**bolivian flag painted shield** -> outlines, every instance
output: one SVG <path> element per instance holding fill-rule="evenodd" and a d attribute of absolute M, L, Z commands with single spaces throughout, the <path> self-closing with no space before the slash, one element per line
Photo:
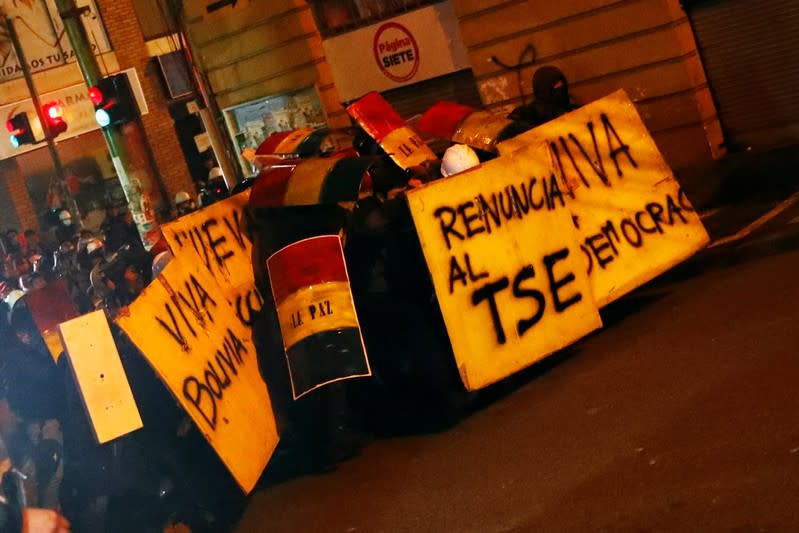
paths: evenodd
<path fill-rule="evenodd" d="M 288 364 L 293 396 L 295 400 L 314 389 L 336 381 L 372 375 L 353 301 L 340 238 L 336 235 L 325 235 L 301 240 L 281 249 L 268 258 L 267 266 Z"/>

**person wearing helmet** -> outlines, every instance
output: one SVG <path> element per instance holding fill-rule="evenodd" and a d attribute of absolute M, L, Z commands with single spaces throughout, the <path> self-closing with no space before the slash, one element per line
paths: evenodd
<path fill-rule="evenodd" d="M 214 203 L 228 196 L 229 192 L 228 188 L 226 184 L 222 170 L 218 167 L 213 167 L 210 171 L 207 183 L 201 188 L 198 202 L 200 207 L 205 207 Z"/>
<path fill-rule="evenodd" d="M 193 211 L 197 208 L 191 196 L 187 192 L 183 191 L 179 191 L 175 196 L 174 201 L 176 216 L 180 217 Z"/>
<path fill-rule="evenodd" d="M 480 165 L 480 161 L 475 151 L 465 144 L 455 144 L 446 150 L 442 159 L 441 168 L 441 173 L 444 178 L 467 170 Z"/>
<path fill-rule="evenodd" d="M 61 243 L 62 242 L 74 239 L 78 231 L 77 227 L 73 222 L 72 214 L 67 209 L 62 209 L 58 214 L 59 223 L 55 230 L 55 235 L 57 242 Z"/>

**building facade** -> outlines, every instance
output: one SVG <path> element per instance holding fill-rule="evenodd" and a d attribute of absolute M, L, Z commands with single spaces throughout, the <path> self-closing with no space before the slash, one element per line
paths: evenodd
<path fill-rule="evenodd" d="M 539 0 L 449 0 L 444 2 L 343 0 L 310 2 L 253 0 L 225 13 L 207 13 L 207 2 L 187 2 L 189 30 L 203 69 L 222 109 L 232 109 L 259 98 L 313 88 L 331 127 L 350 123 L 341 105 L 370 89 L 381 91 L 403 116 L 409 119 L 437 99 L 456 99 L 472 105 L 478 104 L 503 114 L 531 98 L 531 78 L 537 66 L 555 65 L 565 73 L 577 103 L 586 103 L 623 87 L 630 95 L 668 161 L 676 168 L 703 163 L 724 153 L 722 128 L 689 17 L 679 0 L 589 0 L 554 2 Z M 409 32 L 410 38 L 420 42 L 435 25 L 426 20 L 417 31 L 413 26 L 415 14 L 431 8 L 449 42 L 434 48 L 419 43 L 418 75 L 393 82 L 375 68 L 380 30 L 394 22 Z M 239 136 L 242 145 L 256 140 L 243 129 L 230 133 Z M 422 70 L 431 62 L 439 64 L 434 77 Z M 387 33 L 394 40 L 405 38 L 401 29 Z M 454 26 L 444 20 L 451 12 L 456 20 Z M 264 123 L 265 132 L 281 125 Z"/>
<path fill-rule="evenodd" d="M 565 73 L 576 103 L 587 103 L 623 87 L 631 97 L 667 161 L 676 169 L 701 164 L 723 155 L 728 148 L 762 148 L 799 141 L 799 111 L 794 97 L 798 83 L 792 21 L 799 22 L 799 0 L 562 0 L 240 0 L 228 3 L 203 0 L 94 0 L 108 45 L 98 41 L 98 60 L 106 72 L 134 69 L 149 111 L 142 119 L 164 194 L 171 197 L 179 190 L 189 190 L 204 170 L 201 160 L 210 145 L 197 111 L 204 99 L 194 93 L 192 86 L 175 73 L 184 56 L 177 36 L 182 29 L 202 87 L 237 173 L 247 175 L 254 171 L 239 154 L 276 131 L 307 127 L 351 125 L 344 106 L 370 90 L 378 90 L 410 122 L 436 100 L 452 100 L 504 114 L 532 98 L 531 78 L 537 67 L 554 64 Z M 42 206 L 41 191 L 30 185 L 51 169 L 45 149 L 0 159 L 0 226 L 33 227 Z M 114 176 L 99 133 L 95 130 L 57 143 L 64 161 L 95 161 L 103 178 Z M 74 63 L 37 73 L 41 92 L 58 90 L 82 82 Z M 24 99 L 26 90 L 20 78 L 2 82 L 0 107 Z M 774 72 L 783 70 L 785 83 L 774 83 Z"/>
<path fill-rule="evenodd" d="M 124 209 L 126 203 L 104 137 L 94 119 L 94 109 L 88 98 L 86 85 L 76 61 L 53 0 L 18 2 L 2 0 L 0 5 L 14 24 L 41 102 L 58 101 L 63 107 L 68 130 L 55 139 L 55 150 L 64 168 L 68 186 L 76 200 L 86 227 L 96 230 L 110 209 Z M 95 0 L 81 17 L 102 75 L 129 71 L 138 92 L 147 149 L 157 181 L 158 195 L 164 205 L 179 190 L 193 190 L 193 184 L 169 110 L 170 102 L 153 56 L 158 53 L 145 40 L 138 24 L 133 0 Z M 13 149 L 5 137 L 0 148 L 0 228 L 33 229 L 46 230 L 49 223 L 47 216 L 52 200 L 55 164 L 45 142 Z M 38 140 L 44 139 L 15 50 L 7 33 L 1 32 L 0 43 L 5 61 L 0 77 L 0 112 L 4 121 L 17 112 L 27 112 Z"/>

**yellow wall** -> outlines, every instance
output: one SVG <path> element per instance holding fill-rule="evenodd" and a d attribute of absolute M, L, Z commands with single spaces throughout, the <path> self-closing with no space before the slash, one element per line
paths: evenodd
<path fill-rule="evenodd" d="M 522 91 L 530 102 L 532 74 L 537 66 L 549 64 L 559 67 L 566 76 L 575 99 L 584 104 L 622 88 L 627 90 L 664 155 L 674 168 L 700 163 L 720 154 L 721 130 L 688 19 L 676 0 L 503 0 L 452 0 L 461 23 L 461 33 L 468 49 L 483 101 L 490 110 L 507 112 L 521 103 L 518 80 L 516 72 L 504 70 L 490 59 L 493 55 L 506 64 L 516 64 L 528 43 L 536 47 L 536 66 L 522 70 Z"/>
<path fill-rule="evenodd" d="M 316 85 L 331 126 L 348 126 L 350 122 L 340 103 L 309 6 L 303 0 L 252 0 L 241 7 L 209 15 L 203 11 L 207 1 L 186 1 L 185 11 L 190 37 L 197 60 L 206 74 L 219 107 L 224 108 L 269 95 L 309 86 Z"/>

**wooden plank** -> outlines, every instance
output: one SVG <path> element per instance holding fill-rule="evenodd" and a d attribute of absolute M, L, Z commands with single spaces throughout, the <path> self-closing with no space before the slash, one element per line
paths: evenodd
<path fill-rule="evenodd" d="M 104 311 L 96 311 L 62 323 L 59 327 L 61 339 L 97 440 L 101 444 L 141 428 L 143 424 L 108 323 Z"/>
<path fill-rule="evenodd" d="M 279 441 L 276 425 L 267 388 L 261 376 L 250 329 L 242 324 L 232 303 L 228 302 L 223 291 L 206 269 L 198 265 L 195 252 L 180 249 L 154 282 L 147 286 L 130 307 L 130 313 L 117 318 L 118 324 L 138 348 L 186 411 L 244 491 L 251 492 Z"/>

